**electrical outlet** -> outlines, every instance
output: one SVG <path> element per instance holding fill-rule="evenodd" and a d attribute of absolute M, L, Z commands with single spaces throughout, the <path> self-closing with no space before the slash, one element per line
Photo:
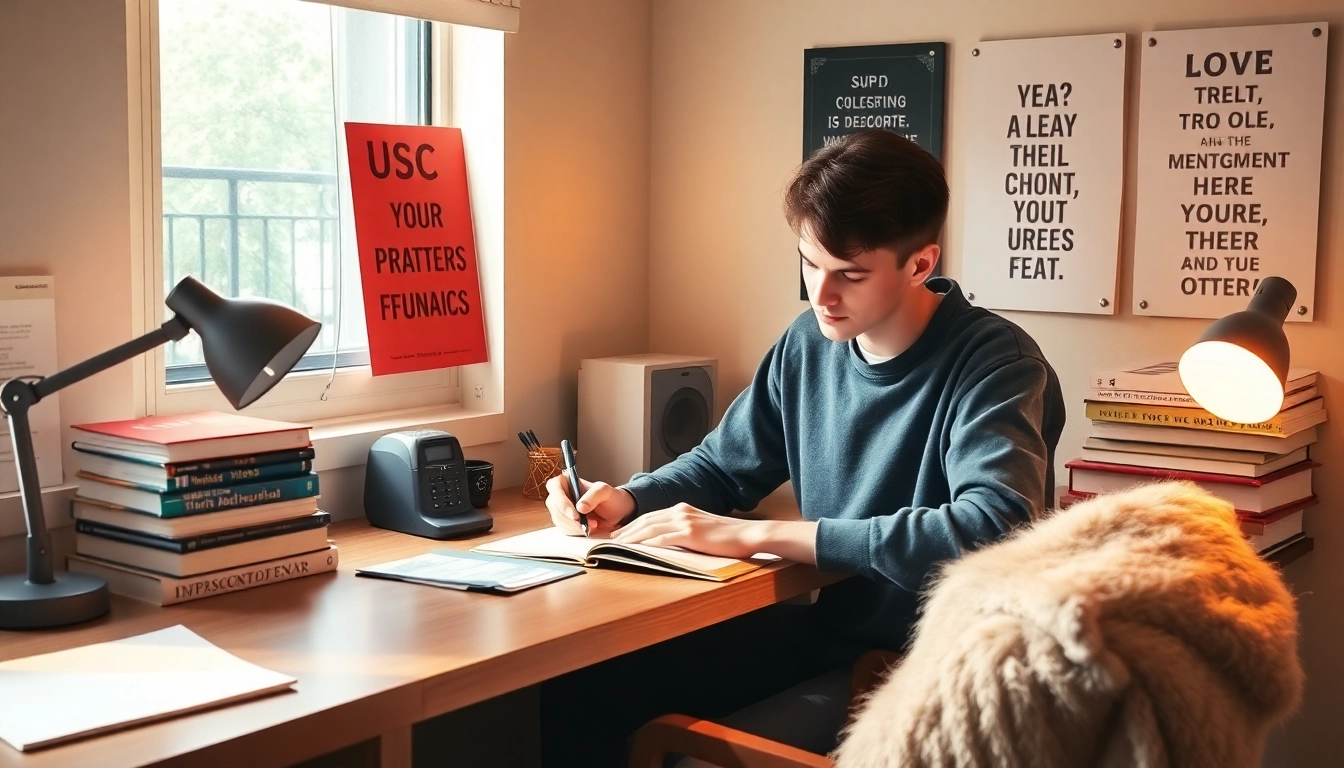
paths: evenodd
<path fill-rule="evenodd" d="M 482 399 L 484 395 L 484 390 L 483 386 L 475 386 L 474 389 L 474 397 L 477 399 Z"/>

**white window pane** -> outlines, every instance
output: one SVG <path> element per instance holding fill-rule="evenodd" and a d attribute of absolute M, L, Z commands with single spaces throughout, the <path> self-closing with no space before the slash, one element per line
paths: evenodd
<path fill-rule="evenodd" d="M 338 348 L 344 365 L 367 361 L 366 337 L 344 166 L 341 121 L 424 123 L 427 116 L 428 29 L 422 22 L 290 0 L 159 0 L 164 290 L 191 274 L 225 295 L 270 298 L 293 306 L 323 322 L 323 332 L 300 367 L 327 367 Z M 193 335 L 169 348 L 166 357 L 170 381 L 204 377 L 198 339 Z M 337 312 L 342 300 L 345 304 L 337 345 Z"/>

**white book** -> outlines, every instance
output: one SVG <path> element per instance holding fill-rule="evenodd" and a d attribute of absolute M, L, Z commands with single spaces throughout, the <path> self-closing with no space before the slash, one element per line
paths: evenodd
<path fill-rule="evenodd" d="M 111 562 L 94 559 L 74 554 L 68 556 L 68 569 L 72 572 L 89 574 L 105 579 L 112 593 L 163 606 L 174 604 L 333 571 L 337 569 L 339 556 L 337 547 L 330 546 L 326 549 L 239 567 L 206 573 L 180 579 Z"/>
<path fill-rule="evenodd" d="M 1191 457 L 1092 449 L 1085 446 L 1080 452 L 1081 458 L 1091 461 L 1179 471 L 1229 475 L 1247 477 L 1261 477 L 1308 459 L 1308 446 L 1262 463 L 1211 460 Z"/>
<path fill-rule="evenodd" d="M 1250 535 L 1247 540 L 1258 554 L 1303 532 L 1303 511 L 1298 511 L 1280 518 L 1263 526 L 1263 533 Z"/>
<path fill-rule="evenodd" d="M 1087 449 L 1184 457 L 1226 462 L 1245 463 L 1264 463 L 1276 460 L 1287 454 L 1206 447 L 1202 447 L 1126 440 L 1115 440 L 1090 436 L 1084 439 L 1083 447 Z"/>
<path fill-rule="evenodd" d="M 326 549 L 328 544 L 326 527 L 322 527 L 277 535 L 229 545 L 183 553 L 178 553 L 81 532 L 75 533 L 76 552 L 81 555 L 180 578 Z"/>
<path fill-rule="evenodd" d="M 1178 361 L 1153 362 L 1126 365 L 1121 368 L 1098 370 L 1089 377 L 1090 388 L 1094 390 L 1123 390 L 1178 394 L 1188 394 L 1179 376 Z M 1319 373 L 1313 369 L 1292 368 L 1286 374 L 1285 393 L 1315 384 Z"/>
<path fill-rule="evenodd" d="M 1206 447 L 1277 454 L 1289 453 L 1303 446 L 1315 443 L 1318 437 L 1317 428 L 1312 426 L 1285 437 L 1244 433 L 1227 432 L 1179 427 L 1102 422 L 1093 420 L 1091 424 L 1091 436 L 1111 440 L 1121 440 L 1201 447 Z M 1324 421 L 1324 411 L 1318 413 Z"/>
<path fill-rule="evenodd" d="M 1201 409 L 1201 406 L 1186 394 L 1106 389 L 1090 391 L 1085 401 L 1089 402 L 1124 403 L 1178 407 Z M 1282 412 L 1319 396 L 1319 389 L 1315 386 L 1308 386 L 1285 395 L 1280 411 Z"/>
<path fill-rule="evenodd" d="M 0 738 L 22 752 L 287 689 L 297 682 L 294 677 L 257 666 L 220 649 L 183 626 L 179 625 L 136 636 L 0 663 Z"/>

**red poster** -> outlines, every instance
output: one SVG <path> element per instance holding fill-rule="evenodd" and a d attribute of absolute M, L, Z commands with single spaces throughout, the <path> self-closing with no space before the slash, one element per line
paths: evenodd
<path fill-rule="evenodd" d="M 483 312 L 461 130 L 457 128 L 345 123 L 354 216 L 373 375 L 381 375 L 478 363 L 487 360 Z"/>

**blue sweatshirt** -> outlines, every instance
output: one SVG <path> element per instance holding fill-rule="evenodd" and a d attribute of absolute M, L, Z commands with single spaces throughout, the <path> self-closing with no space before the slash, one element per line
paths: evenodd
<path fill-rule="evenodd" d="M 842 636 L 868 646 L 895 649 L 904 645 L 917 612 L 918 594 L 938 564 L 996 540 L 1044 512 L 1053 486 L 1053 456 L 1066 416 L 1058 379 L 1033 340 L 1019 327 L 984 309 L 970 306 L 953 280 L 935 277 L 925 285 L 944 296 L 922 335 L 903 354 L 873 366 L 864 360 L 855 342 L 837 343 L 824 338 L 810 309 L 796 320 L 765 356 L 750 386 L 735 399 L 719 425 L 698 447 L 653 472 L 636 475 L 627 485 L 641 514 L 683 502 L 718 515 L 751 508 L 789 478 L 804 519 L 817 521 L 816 550 L 818 569 L 855 576 L 823 589 L 816 610 Z"/>

